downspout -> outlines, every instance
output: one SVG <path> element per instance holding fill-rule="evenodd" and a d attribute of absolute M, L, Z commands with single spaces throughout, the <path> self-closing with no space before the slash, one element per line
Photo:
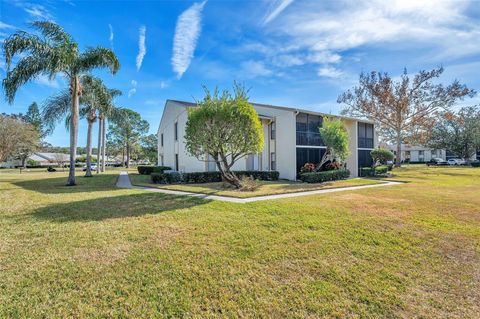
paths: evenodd
<path fill-rule="evenodd" d="M 297 164 L 297 157 L 296 146 L 297 148 L 296 143 L 296 119 L 297 115 L 301 112 L 297 109 L 295 111 L 295 150 L 294 154 L 295 158 L 295 164 L 294 168 L 295 167 L 294 171 L 295 181 L 299 180 L 297 178 L 296 166 Z"/>

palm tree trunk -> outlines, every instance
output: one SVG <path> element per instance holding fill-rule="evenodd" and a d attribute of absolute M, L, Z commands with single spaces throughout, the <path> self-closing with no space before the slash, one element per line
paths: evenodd
<path fill-rule="evenodd" d="M 103 118 L 102 121 L 103 122 L 102 125 L 102 172 L 105 172 L 105 166 L 106 158 L 105 160 L 106 148 L 106 121 L 105 123 L 106 118 Z"/>
<path fill-rule="evenodd" d="M 102 144 L 101 146 L 102 130 L 102 118 L 101 114 L 99 118 L 98 137 L 97 156 L 97 160 L 96 173 L 98 174 L 100 171 L 100 166 L 99 164 L 101 151 Z"/>
<path fill-rule="evenodd" d="M 86 166 L 87 164 L 85 177 L 92 177 L 91 167 L 92 149 L 92 135 L 93 121 L 89 119 L 88 121 L 87 138 L 87 145 Z"/>
<path fill-rule="evenodd" d="M 127 155 L 126 164 L 126 168 L 129 168 L 130 156 L 130 148 L 129 143 L 127 143 L 126 148 L 126 157 Z"/>
<path fill-rule="evenodd" d="M 79 77 L 75 75 L 71 79 L 71 88 L 72 100 L 71 111 L 70 136 L 70 160 L 69 175 L 67 183 L 67 186 L 76 186 L 75 171 L 75 163 L 77 151 L 78 128 L 79 108 L 79 96 L 80 92 L 79 81 Z"/>

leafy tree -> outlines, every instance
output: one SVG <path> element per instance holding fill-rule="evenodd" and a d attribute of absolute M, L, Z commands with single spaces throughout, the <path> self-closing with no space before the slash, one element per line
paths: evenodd
<path fill-rule="evenodd" d="M 189 109 L 185 138 L 187 151 L 200 160 L 207 161 L 210 157 L 214 160 L 223 179 L 238 188 L 242 187 L 241 180 L 230 170 L 235 162 L 241 158 L 253 153 L 259 153 L 263 148 L 263 136 L 262 125 L 254 108 L 248 101 L 247 94 L 243 87 L 235 84 L 233 96 L 227 89 L 220 94 L 217 89 L 211 94 L 209 90 L 205 88 L 205 96 L 203 100 L 197 103 L 198 107 Z"/>
<path fill-rule="evenodd" d="M 326 150 L 318 166 L 319 170 L 328 160 L 332 161 L 337 158 L 341 163 L 348 157 L 349 153 L 349 138 L 348 133 L 343 123 L 340 119 L 324 117 L 322 127 L 319 128 L 320 134 L 326 146 Z"/>
<path fill-rule="evenodd" d="M 373 165 L 376 165 L 376 163 L 380 163 L 384 164 L 388 161 L 389 161 L 393 160 L 395 156 L 390 150 L 383 148 L 378 147 L 370 152 L 370 154 L 373 160 Z"/>
<path fill-rule="evenodd" d="M 64 31 L 60 26 L 52 22 L 44 21 L 37 21 L 31 25 L 42 34 L 40 36 L 19 30 L 4 41 L 3 48 L 7 69 L 7 74 L 3 84 L 7 101 L 12 104 L 18 88 L 40 75 L 46 75 L 50 78 L 54 78 L 58 73 L 62 73 L 69 82 L 70 105 L 62 103 L 62 107 L 70 107 L 71 118 L 70 129 L 70 170 L 67 185 L 75 185 L 75 162 L 78 133 L 79 101 L 82 91 L 80 83 L 80 75 L 96 68 L 107 67 L 113 75 L 119 68 L 119 62 L 112 50 L 100 47 L 87 49 L 84 53 L 79 52 L 78 45 L 69 34 Z M 19 55 L 19 59 L 14 68 L 10 69 L 14 55 Z"/>
<path fill-rule="evenodd" d="M 152 163 L 156 163 L 158 159 L 158 154 L 157 150 L 158 146 L 158 142 L 157 135 L 153 134 L 151 134 L 142 138 L 141 143 L 141 149 L 143 157 L 147 159 Z"/>
<path fill-rule="evenodd" d="M 434 127 L 431 134 L 430 146 L 438 149 L 445 148 L 451 151 L 456 156 L 469 160 L 476 152 L 480 147 L 480 111 L 474 106 L 461 108 L 457 113 L 449 112 L 445 112 L 441 114 L 440 119 Z"/>
<path fill-rule="evenodd" d="M 10 158 L 19 158 L 22 162 L 22 166 L 25 166 L 25 162 L 28 157 L 39 145 L 39 136 L 38 132 L 33 125 L 25 122 L 21 118 L 0 115 L 0 162 L 4 162 Z"/>
<path fill-rule="evenodd" d="M 472 96 L 476 93 L 456 80 L 447 86 L 433 82 L 443 73 L 443 68 L 438 68 L 430 71 L 421 71 L 412 78 L 405 71 L 399 80 L 392 79 L 388 73 L 382 73 L 374 71 L 369 74 L 365 73 L 360 73 L 359 85 L 339 96 L 338 102 L 346 104 L 346 108 L 341 113 L 355 116 L 364 117 L 374 121 L 382 136 L 388 141 L 394 142 L 397 148 L 396 167 L 401 165 L 401 144 L 407 142 L 423 142 L 428 132 L 434 124 L 438 111 L 447 110 L 457 101 L 467 96 Z"/>
<path fill-rule="evenodd" d="M 25 115 L 25 121 L 30 124 L 34 126 L 37 131 L 39 132 L 40 138 L 43 138 L 42 139 L 47 135 L 46 132 L 42 117 L 37 104 L 38 103 L 34 102 L 28 107 L 27 113 Z"/>
<path fill-rule="evenodd" d="M 110 140 L 115 144 L 120 144 L 124 147 L 126 154 L 126 167 L 129 167 L 131 151 L 135 148 L 142 138 L 149 130 L 149 125 L 147 121 L 142 119 L 139 113 L 132 110 L 123 108 L 118 111 L 116 117 L 111 122 L 109 126 L 109 131 L 108 135 Z"/>

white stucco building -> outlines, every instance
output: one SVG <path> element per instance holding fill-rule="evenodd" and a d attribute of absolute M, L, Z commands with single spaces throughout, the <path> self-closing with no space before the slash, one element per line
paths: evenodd
<path fill-rule="evenodd" d="M 262 123 L 264 135 L 264 150 L 259 154 L 253 154 L 237 161 L 233 168 L 235 170 L 278 170 L 282 179 L 295 180 L 300 169 L 305 163 L 318 163 L 326 150 L 318 130 L 324 116 L 332 116 L 326 114 L 289 107 L 284 107 L 252 103 Z M 184 134 L 188 115 L 187 108 L 196 107 L 195 103 L 171 100 L 167 100 L 164 109 L 158 130 L 158 164 L 168 166 L 178 171 L 187 172 L 214 171 L 216 168 L 214 163 L 201 161 L 187 153 L 185 146 Z M 339 117 L 344 122 L 350 137 L 350 155 L 346 161 L 347 167 L 351 172 L 352 177 L 358 176 L 358 167 L 371 166 L 370 152 L 377 144 L 378 139 L 375 132 L 373 122 L 346 117 Z"/>
<path fill-rule="evenodd" d="M 427 162 L 434 158 L 440 158 L 446 161 L 447 157 L 447 151 L 444 149 L 434 149 L 424 146 L 420 145 L 416 145 L 402 144 L 401 147 L 401 161 L 404 162 L 420 163 Z M 396 156 L 396 145 L 388 145 L 388 147 Z"/>

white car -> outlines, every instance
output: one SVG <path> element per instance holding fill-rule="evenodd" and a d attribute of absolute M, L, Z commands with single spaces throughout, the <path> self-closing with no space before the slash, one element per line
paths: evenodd
<path fill-rule="evenodd" d="M 447 161 L 448 165 L 464 165 L 466 164 L 465 160 L 456 158 L 454 159 L 450 159 Z"/>
<path fill-rule="evenodd" d="M 90 169 L 91 167 L 91 171 L 95 171 L 97 169 L 97 165 L 95 164 L 91 164 Z M 83 171 L 86 171 L 87 169 L 87 165 L 85 165 L 83 169 Z"/>

